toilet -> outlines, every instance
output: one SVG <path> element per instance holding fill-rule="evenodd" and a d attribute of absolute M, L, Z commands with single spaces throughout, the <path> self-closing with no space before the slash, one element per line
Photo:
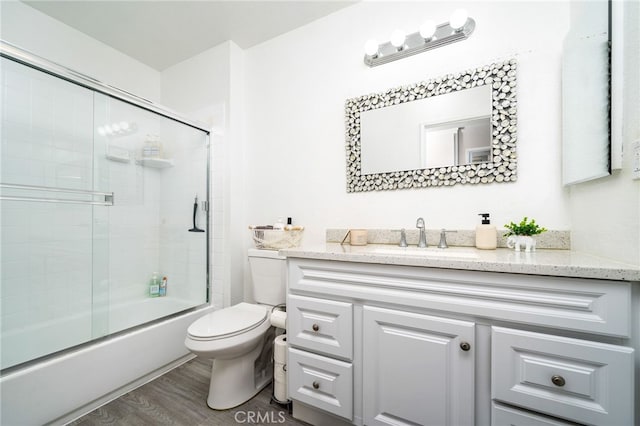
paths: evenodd
<path fill-rule="evenodd" d="M 211 379 L 207 403 L 209 407 L 218 410 L 233 408 L 251 399 L 271 381 L 273 374 L 273 340 L 275 336 L 275 329 L 270 325 L 269 316 L 273 306 L 285 303 L 285 258 L 278 255 L 278 251 L 268 250 L 249 249 L 248 255 L 252 279 L 252 286 L 255 303 L 239 303 L 233 306 L 212 312 L 200 318 L 189 326 L 184 344 L 190 351 L 198 356 L 213 360 Z"/>

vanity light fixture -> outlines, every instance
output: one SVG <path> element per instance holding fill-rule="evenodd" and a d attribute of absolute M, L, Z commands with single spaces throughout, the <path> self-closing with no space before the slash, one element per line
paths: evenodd
<path fill-rule="evenodd" d="M 404 31 L 398 29 L 394 31 L 391 35 L 390 42 L 392 46 L 396 48 L 397 52 L 403 50 L 406 38 L 406 35 Z"/>
<path fill-rule="evenodd" d="M 464 9 L 458 9 L 452 13 L 449 22 L 437 25 L 431 20 L 425 21 L 418 31 L 407 35 L 401 30 L 395 30 L 392 34 L 389 42 L 378 44 L 376 40 L 368 40 L 365 46 L 365 52 L 364 63 L 370 67 L 376 66 L 459 41 L 467 39 L 473 32 L 475 28 L 475 22 Z"/>

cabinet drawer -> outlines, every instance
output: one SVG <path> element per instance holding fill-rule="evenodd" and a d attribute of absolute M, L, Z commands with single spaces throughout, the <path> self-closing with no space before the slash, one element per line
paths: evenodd
<path fill-rule="evenodd" d="M 288 360 L 288 384 L 291 398 L 347 419 L 352 420 L 353 416 L 353 382 L 352 365 L 353 364 L 298 350 L 289 347 Z"/>
<path fill-rule="evenodd" d="M 563 337 L 497 327 L 492 327 L 492 397 L 497 400 L 580 423 L 601 425 L 632 424 L 633 416 L 633 349 L 625 347 Z"/>
<path fill-rule="evenodd" d="M 290 344 L 314 351 L 351 360 L 353 351 L 353 339 L 352 335 L 353 321 L 352 304 L 348 303 L 293 295 L 289 295 L 287 300 L 288 330 L 288 339 Z"/>
<path fill-rule="evenodd" d="M 491 417 L 491 425 L 494 426 L 575 426 L 577 423 L 568 422 L 558 419 L 549 417 L 507 406 L 493 402 L 492 404 Z"/>

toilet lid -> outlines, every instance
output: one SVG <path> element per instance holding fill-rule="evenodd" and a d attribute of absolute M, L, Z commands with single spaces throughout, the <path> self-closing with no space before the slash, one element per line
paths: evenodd
<path fill-rule="evenodd" d="M 265 321 L 267 317 L 267 309 L 262 306 L 242 302 L 231 307 L 212 312 L 197 320 L 188 328 L 188 334 L 192 337 L 199 340 L 211 340 L 233 336 L 257 327 Z"/>

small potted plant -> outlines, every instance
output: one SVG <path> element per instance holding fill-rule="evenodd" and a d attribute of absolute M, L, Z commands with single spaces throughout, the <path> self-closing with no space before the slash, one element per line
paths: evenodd
<path fill-rule="evenodd" d="M 533 236 L 541 233 L 547 231 L 547 229 L 536 224 L 535 219 L 528 220 L 528 217 L 524 217 L 522 221 L 517 224 L 513 222 L 504 225 L 508 232 L 504 235 L 508 237 L 507 242 L 507 247 L 516 249 L 514 251 L 520 251 L 521 246 L 524 246 L 526 252 L 535 251 L 536 242 Z"/>

